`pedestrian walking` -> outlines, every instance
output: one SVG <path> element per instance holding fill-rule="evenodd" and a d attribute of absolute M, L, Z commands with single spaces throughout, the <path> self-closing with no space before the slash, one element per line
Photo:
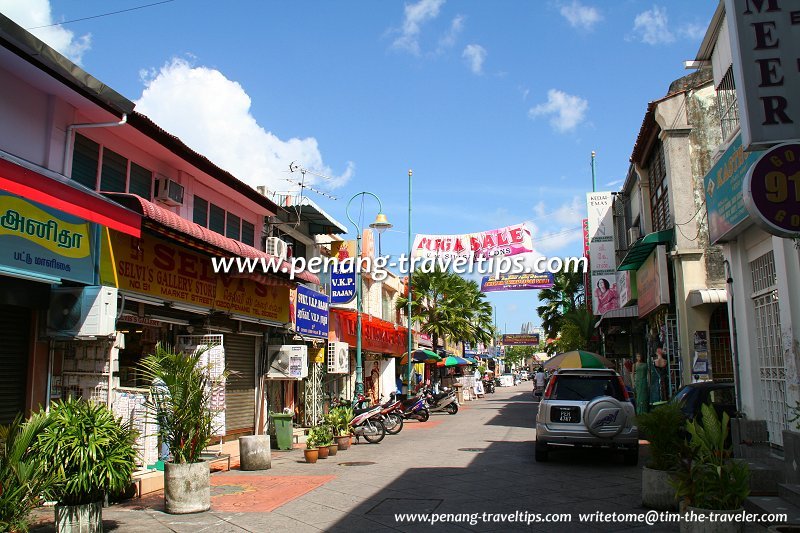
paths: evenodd
<path fill-rule="evenodd" d="M 634 386 L 636 405 L 636 413 L 639 414 L 646 413 L 648 404 L 648 366 L 643 357 L 640 353 L 636 353 L 636 363 L 634 366 Z"/>

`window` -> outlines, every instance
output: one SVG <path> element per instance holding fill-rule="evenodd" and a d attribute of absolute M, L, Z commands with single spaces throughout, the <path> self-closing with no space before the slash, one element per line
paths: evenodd
<path fill-rule="evenodd" d="M 209 229 L 223 235 L 225 234 L 225 210 L 220 207 L 210 203 L 209 216 Z"/>
<path fill-rule="evenodd" d="M 73 180 L 93 190 L 96 189 L 100 147 L 97 143 L 79 134 L 75 134 L 75 140 L 73 154 L 72 171 L 71 176 Z"/>
<path fill-rule="evenodd" d="M 600 396 L 611 396 L 621 401 L 625 400 L 624 393 L 616 376 L 608 375 L 568 375 L 563 375 L 557 376 L 551 395 L 551 399 L 555 400 L 574 401 L 586 401 L 591 400 Z"/>
<path fill-rule="evenodd" d="M 151 200 L 152 198 L 153 173 L 138 164 L 131 162 L 130 169 L 129 184 L 128 191 L 133 194 L 135 194 L 147 200 Z"/>
<path fill-rule="evenodd" d="M 394 309 L 393 300 L 393 296 L 391 292 L 387 291 L 383 291 L 382 304 L 382 319 L 389 322 L 395 322 L 396 318 L 396 314 Z"/>
<path fill-rule="evenodd" d="M 739 127 L 739 111 L 732 68 L 731 65 L 723 77 L 717 89 L 717 99 L 720 115 L 721 126 L 723 138 L 727 140 Z"/>
<path fill-rule="evenodd" d="M 195 194 L 193 204 L 193 222 L 200 225 L 204 227 L 208 227 L 208 202 L 204 199 L 196 195 Z"/>
<path fill-rule="evenodd" d="M 255 236 L 254 225 L 246 221 L 242 221 L 241 242 L 251 246 L 255 246 Z"/>
<path fill-rule="evenodd" d="M 648 176 L 650 192 L 652 222 L 654 231 L 660 231 L 671 228 L 672 224 L 670 212 L 667 181 L 663 147 L 662 141 L 658 140 L 653 148 L 648 165 Z"/>
<path fill-rule="evenodd" d="M 225 233 L 226 237 L 232 238 L 238 240 L 241 238 L 241 219 L 237 216 L 227 212 L 226 232 Z"/>
<path fill-rule="evenodd" d="M 128 160 L 110 149 L 104 148 L 103 153 L 101 175 L 100 190 L 108 192 L 126 192 L 127 164 Z"/>

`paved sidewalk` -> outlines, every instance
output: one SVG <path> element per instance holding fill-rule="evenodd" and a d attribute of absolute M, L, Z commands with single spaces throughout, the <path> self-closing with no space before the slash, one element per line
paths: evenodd
<path fill-rule="evenodd" d="M 455 416 L 435 412 L 426 424 L 410 421 L 398 436 L 387 436 L 380 445 L 360 444 L 316 464 L 305 464 L 301 450 L 275 454 L 271 471 L 243 472 L 236 469 L 212 475 L 212 512 L 179 516 L 164 514 L 162 494 L 103 509 L 105 531 L 154 533 L 164 531 L 189 532 L 289 531 L 293 532 L 470 531 L 678 531 L 677 525 L 646 527 L 639 524 L 578 524 L 577 512 L 646 512 L 640 506 L 640 468 L 623 465 L 620 456 L 607 452 L 556 453 L 549 463 L 536 463 L 533 458 L 535 404 L 530 394 L 530 381 L 513 388 L 497 388 L 497 392 L 477 401 L 467 402 Z M 516 512 L 573 513 L 573 524 L 564 524 L 454 523 L 430 525 L 397 523 L 394 513 L 512 513 Z M 38 532 L 52 531 L 51 523 L 34 530 Z"/>

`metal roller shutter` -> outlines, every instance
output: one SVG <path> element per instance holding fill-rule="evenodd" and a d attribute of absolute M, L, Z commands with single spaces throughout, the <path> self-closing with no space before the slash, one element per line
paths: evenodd
<path fill-rule="evenodd" d="M 226 415 L 226 434 L 245 431 L 253 432 L 254 427 L 255 387 L 256 337 L 230 334 L 224 334 L 223 341 L 225 350 L 226 368 L 233 373 L 227 380 L 225 393 Z"/>
<path fill-rule="evenodd" d="M 0 424 L 8 424 L 20 413 L 25 410 L 25 396 L 30 345 L 31 311 L 27 308 L 0 305 L 0 364 Z"/>

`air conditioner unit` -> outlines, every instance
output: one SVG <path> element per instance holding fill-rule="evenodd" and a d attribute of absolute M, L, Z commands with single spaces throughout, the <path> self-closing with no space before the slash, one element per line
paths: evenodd
<path fill-rule="evenodd" d="M 184 191 L 184 187 L 175 181 L 165 177 L 158 177 L 156 180 L 155 200 L 169 206 L 179 206 L 183 204 Z"/>
<path fill-rule="evenodd" d="M 286 242 L 279 238 L 275 237 L 268 237 L 266 240 L 265 252 L 273 256 L 278 257 L 283 259 L 287 258 L 288 254 L 288 246 Z"/>
<path fill-rule="evenodd" d="M 349 374 L 349 347 L 348 343 L 332 341 L 328 343 L 327 358 L 327 373 L 332 374 Z"/>
<path fill-rule="evenodd" d="M 637 227 L 632 227 L 628 229 L 628 244 L 629 246 L 639 240 L 640 236 L 640 229 Z"/>
<path fill-rule="evenodd" d="M 292 380 L 305 378 L 308 374 L 308 351 L 306 345 L 272 345 L 268 347 L 268 356 L 269 366 L 267 372 L 267 378 L 274 379 Z"/>
<path fill-rule="evenodd" d="M 47 335 L 55 337 L 104 337 L 114 335 L 117 311 L 117 289 L 112 287 L 98 286 L 90 286 L 81 288 L 72 288 L 60 287 L 52 288 L 47 320 Z"/>

